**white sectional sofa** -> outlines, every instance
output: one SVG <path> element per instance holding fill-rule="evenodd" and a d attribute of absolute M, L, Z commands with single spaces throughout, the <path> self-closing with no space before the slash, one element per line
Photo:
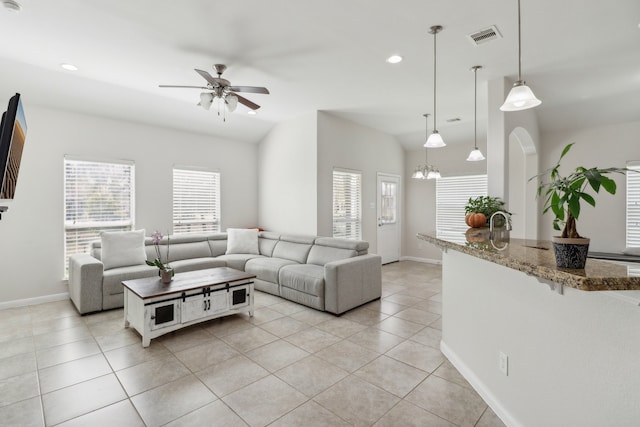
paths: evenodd
<path fill-rule="evenodd" d="M 381 298 L 381 256 L 368 253 L 368 242 L 327 237 L 282 235 L 270 232 L 259 232 L 258 245 L 254 253 L 227 253 L 227 233 L 190 234 L 170 236 L 170 264 L 177 273 L 202 269 L 226 266 L 251 273 L 256 275 L 255 288 L 319 310 L 339 314 L 370 301 Z M 150 277 L 158 274 L 158 269 L 144 264 L 131 265 L 105 269 L 101 257 L 101 241 L 91 243 L 90 253 L 71 256 L 69 262 L 69 291 L 71 299 L 81 314 L 124 306 L 122 280 Z M 147 237 L 144 244 L 147 259 L 151 260 L 157 256 L 151 238 Z M 160 242 L 160 248 L 165 247 L 167 240 Z"/>

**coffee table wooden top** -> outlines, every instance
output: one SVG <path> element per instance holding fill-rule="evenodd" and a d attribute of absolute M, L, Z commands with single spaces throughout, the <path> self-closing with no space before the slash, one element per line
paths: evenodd
<path fill-rule="evenodd" d="M 227 267 L 214 268 L 181 273 L 176 273 L 172 281 L 167 284 L 161 282 L 160 277 L 153 277 L 123 281 L 123 285 L 142 299 L 146 299 L 190 290 L 202 287 L 219 285 L 236 281 L 254 279 L 255 275 L 247 273 Z"/>

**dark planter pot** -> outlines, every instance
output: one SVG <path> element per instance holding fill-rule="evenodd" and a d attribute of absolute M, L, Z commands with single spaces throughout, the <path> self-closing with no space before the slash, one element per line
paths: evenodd
<path fill-rule="evenodd" d="M 590 239 L 588 238 L 569 238 L 553 237 L 552 240 L 557 267 L 571 269 L 584 269 L 586 263 Z"/>

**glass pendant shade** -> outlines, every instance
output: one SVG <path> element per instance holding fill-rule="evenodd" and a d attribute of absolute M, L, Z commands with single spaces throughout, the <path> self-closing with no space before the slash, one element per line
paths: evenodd
<path fill-rule="evenodd" d="M 486 159 L 478 148 L 475 148 L 475 149 L 471 151 L 467 159 L 465 160 L 470 161 L 481 161 Z"/>
<path fill-rule="evenodd" d="M 443 139 L 437 130 L 434 130 L 430 136 L 428 138 L 425 144 L 424 143 L 424 147 L 431 148 L 438 148 L 446 146 L 446 145 L 443 140 Z"/>
<path fill-rule="evenodd" d="M 425 177 L 421 169 L 418 166 L 414 172 L 412 176 L 413 179 L 424 179 Z"/>
<path fill-rule="evenodd" d="M 225 101 L 226 104 L 229 112 L 234 112 L 236 109 L 238 103 L 238 99 L 236 95 L 232 94 L 230 94 L 226 96 Z"/>
<path fill-rule="evenodd" d="M 199 105 L 206 110 L 209 110 L 213 101 L 214 98 L 212 93 L 208 93 L 204 92 L 200 94 L 200 101 Z"/>
<path fill-rule="evenodd" d="M 534 94 L 530 88 L 526 85 L 524 81 L 519 81 L 514 84 L 504 103 L 500 108 L 501 111 L 519 111 L 535 107 L 541 104 L 541 102 Z"/>

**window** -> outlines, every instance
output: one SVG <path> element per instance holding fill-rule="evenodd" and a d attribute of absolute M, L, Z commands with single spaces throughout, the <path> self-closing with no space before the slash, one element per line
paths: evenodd
<path fill-rule="evenodd" d="M 208 232 L 215 232 L 220 231 L 220 173 L 210 171 L 184 167 L 174 167 L 173 172 L 173 233 Z"/>
<path fill-rule="evenodd" d="M 341 170 L 333 170 L 333 237 L 337 237 L 353 239 L 361 239 L 361 173 Z"/>
<path fill-rule="evenodd" d="M 114 163 L 78 160 L 65 157 L 64 164 L 64 191 L 65 273 L 68 268 L 68 257 L 73 254 L 88 252 L 90 242 L 99 239 L 100 231 L 125 231 L 132 230 L 134 226 L 134 162 L 124 162 Z"/>
<path fill-rule="evenodd" d="M 630 172 L 626 174 L 627 180 L 627 200 L 626 223 L 626 247 L 640 247 L 640 161 L 633 162 L 628 162 L 627 167 L 634 172 Z"/>
<path fill-rule="evenodd" d="M 470 176 L 442 177 L 436 181 L 436 231 L 437 237 L 464 240 L 464 234 L 468 228 L 465 222 L 465 206 L 470 197 L 487 196 L 487 175 L 474 175 Z"/>
<path fill-rule="evenodd" d="M 394 182 L 381 182 L 381 215 L 380 222 L 383 224 L 395 224 L 397 219 L 396 218 L 396 208 L 397 204 L 396 200 L 397 194 L 397 184 Z"/>

